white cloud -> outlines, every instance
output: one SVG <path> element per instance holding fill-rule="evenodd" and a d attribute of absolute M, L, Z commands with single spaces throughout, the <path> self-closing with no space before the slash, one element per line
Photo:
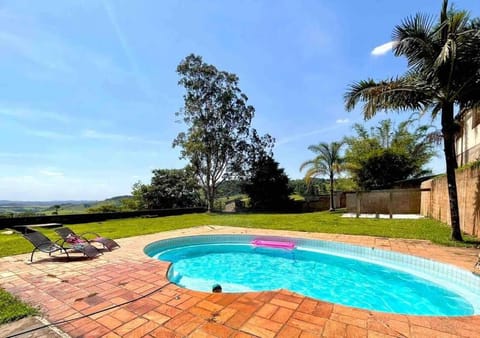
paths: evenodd
<path fill-rule="evenodd" d="M 22 107 L 14 107 L 6 105 L 0 103 L 0 115 L 1 115 L 27 120 L 51 120 L 57 122 L 67 123 L 70 122 L 70 118 L 63 114 L 55 112 L 28 108 Z"/>
<path fill-rule="evenodd" d="M 340 126 L 334 126 L 332 127 L 328 127 L 310 131 L 287 137 L 279 139 L 279 141 L 275 143 L 277 144 L 275 145 L 283 145 L 303 138 L 306 137 L 324 133 L 330 131 L 339 127 Z"/>
<path fill-rule="evenodd" d="M 91 129 L 86 130 L 82 131 L 81 136 L 85 138 L 96 139 L 101 139 L 115 141 L 127 141 L 134 142 L 150 144 L 163 145 L 169 144 L 167 142 L 163 141 L 154 140 L 141 138 L 142 137 L 131 136 L 122 134 L 110 133 L 99 132 Z"/>
<path fill-rule="evenodd" d="M 347 118 L 343 118 L 345 119 L 337 119 L 336 122 L 338 124 L 346 124 L 350 122 L 351 121 Z"/>
<path fill-rule="evenodd" d="M 73 136 L 68 134 L 61 133 L 45 130 L 27 130 L 27 133 L 31 135 L 44 138 L 57 140 L 62 139 L 68 139 L 73 138 Z"/>
<path fill-rule="evenodd" d="M 389 52 L 395 47 L 396 43 L 395 41 L 391 41 L 376 47 L 371 51 L 371 55 L 378 56 L 384 55 L 385 54 Z"/>
<path fill-rule="evenodd" d="M 94 130 L 90 129 L 86 129 L 88 130 L 84 130 L 81 132 L 81 136 L 85 138 L 98 139 L 102 139 L 118 141 L 127 141 L 132 140 L 132 137 L 120 134 L 108 133 L 98 132 Z"/>
<path fill-rule="evenodd" d="M 129 62 L 130 66 L 134 73 L 136 78 L 137 85 L 145 92 L 148 97 L 153 98 L 154 92 L 147 79 L 141 72 L 133 52 L 129 45 L 125 35 L 122 30 L 118 22 L 116 13 L 113 4 L 108 0 L 103 0 L 102 3 L 107 15 L 109 21 Z"/>
<path fill-rule="evenodd" d="M 67 62 L 66 57 L 67 50 L 60 44 L 54 41 L 49 37 L 42 39 L 37 39 L 6 32 L 0 32 L 0 44 L 17 53 L 29 61 L 41 66 L 57 71 L 61 71 L 67 73 L 71 73 L 75 72 L 75 68 Z"/>
<path fill-rule="evenodd" d="M 85 75 L 85 70 L 88 70 L 88 74 L 123 82 L 127 82 L 132 71 L 128 71 L 117 65 L 109 55 L 102 54 L 83 45 L 76 44 L 69 40 L 65 39 L 63 34 L 59 34 L 58 31 L 52 30 L 50 25 L 42 25 L 41 21 L 35 20 L 27 15 L 14 15 L 8 24 L 0 20 L 0 48 L 3 54 L 11 54 L 18 59 L 22 59 L 38 67 L 34 69 L 30 67 L 24 67 L 24 71 L 31 76 L 40 71 L 40 75 L 50 73 L 62 76 L 62 80 L 68 79 L 72 81 L 76 81 Z M 0 12 L 0 19 L 4 19 L 4 13 Z M 73 4 L 68 5 L 70 11 Z"/>
<path fill-rule="evenodd" d="M 34 153 L 23 153 L 17 152 L 13 153 L 5 152 L 0 152 L 0 158 L 6 158 L 13 159 L 17 158 L 21 159 L 30 158 L 44 158 L 44 154 Z"/>
<path fill-rule="evenodd" d="M 52 177 L 63 177 L 64 175 L 64 173 L 59 171 L 50 170 L 48 169 L 43 169 L 45 170 L 41 170 L 38 172 L 42 175 Z"/>

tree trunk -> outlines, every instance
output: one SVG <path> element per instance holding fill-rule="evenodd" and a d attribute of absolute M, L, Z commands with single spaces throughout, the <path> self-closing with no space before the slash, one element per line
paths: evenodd
<path fill-rule="evenodd" d="M 215 187 L 213 186 L 211 186 L 210 189 L 208 201 L 208 212 L 212 212 L 214 208 L 215 192 Z"/>
<path fill-rule="evenodd" d="M 457 190 L 455 171 L 457 168 L 457 164 L 455 148 L 455 133 L 456 129 L 454 121 L 454 108 L 453 103 L 445 103 L 442 108 L 442 133 L 444 140 L 444 152 L 445 156 L 448 190 L 452 230 L 451 235 L 451 239 L 457 241 L 463 241 L 460 225 L 459 214 Z"/>
<path fill-rule="evenodd" d="M 334 178 L 332 173 L 330 176 L 330 207 L 329 211 L 335 211 L 334 193 Z"/>

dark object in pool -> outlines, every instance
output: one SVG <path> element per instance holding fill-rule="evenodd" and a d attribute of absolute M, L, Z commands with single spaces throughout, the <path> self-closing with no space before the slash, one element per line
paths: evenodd
<path fill-rule="evenodd" d="M 220 284 L 215 284 L 214 286 L 213 284 L 212 291 L 214 293 L 220 293 L 222 292 L 222 288 Z"/>

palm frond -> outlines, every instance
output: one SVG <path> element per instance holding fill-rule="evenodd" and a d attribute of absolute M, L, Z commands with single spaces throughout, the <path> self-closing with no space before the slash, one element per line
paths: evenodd
<path fill-rule="evenodd" d="M 422 14 L 418 14 L 404 20 L 401 24 L 396 26 L 393 33 L 393 38 L 396 43 L 393 50 L 395 56 L 404 56 L 407 58 L 408 66 L 417 69 L 421 69 L 434 62 L 436 56 L 434 52 L 435 48 L 433 37 L 439 29 L 434 26 L 434 17 Z"/>
<path fill-rule="evenodd" d="M 430 93 L 427 85 L 415 79 L 403 78 L 397 78 L 376 82 L 371 79 L 353 83 L 347 91 L 344 97 L 347 111 L 352 111 L 360 101 L 364 102 L 363 110 L 364 118 L 369 119 L 373 117 L 380 110 L 394 110 L 398 111 L 413 110 L 425 110 L 431 103 Z"/>

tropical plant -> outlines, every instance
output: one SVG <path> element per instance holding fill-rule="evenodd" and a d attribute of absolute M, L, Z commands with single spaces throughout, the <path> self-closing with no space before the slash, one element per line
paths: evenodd
<path fill-rule="evenodd" d="M 387 119 L 379 122 L 378 126 L 371 127 L 370 132 L 362 125 L 356 124 L 352 127 L 356 132 L 356 136 L 351 136 L 344 139 L 348 146 L 345 152 L 345 167 L 351 174 L 358 187 L 365 190 L 388 188 L 392 187 L 396 181 L 425 176 L 432 171 L 423 168 L 435 154 L 435 144 L 431 139 L 430 126 L 426 125 L 414 126 L 415 120 L 411 119 L 402 122 L 396 127 L 391 120 Z"/>
<path fill-rule="evenodd" d="M 454 114 L 456 106 L 462 111 L 480 106 L 480 19 L 470 19 L 468 12 L 452 9 L 448 10 L 448 0 L 444 0 L 439 19 L 422 14 L 417 14 L 404 20 L 401 24 L 396 26 L 393 33 L 394 44 L 393 50 L 395 56 L 403 56 L 407 58 L 408 70 L 404 75 L 377 82 L 371 79 L 353 83 L 345 94 L 346 110 L 352 110 L 360 101 L 364 101 L 363 114 L 366 119 L 373 117 L 379 110 L 390 110 L 405 111 L 410 110 L 429 111 L 435 119 L 440 112 L 446 165 L 452 232 L 452 240 L 463 241 L 460 227 L 455 170 L 457 166 L 455 150 L 455 135 L 460 128 Z"/>
<path fill-rule="evenodd" d="M 316 154 L 314 159 L 304 162 L 300 167 L 300 172 L 307 168 L 305 175 L 305 180 L 308 186 L 312 179 L 319 176 L 328 176 L 330 184 L 330 211 L 335 211 L 334 190 L 334 182 L 335 174 L 340 173 L 343 169 L 344 158 L 341 155 L 341 149 L 344 143 L 342 142 L 333 142 L 329 144 L 325 142 L 310 146 L 307 148 Z"/>
<path fill-rule="evenodd" d="M 180 76 L 179 84 L 185 88 L 184 107 L 177 113 L 188 127 L 187 132 L 180 132 L 172 144 L 181 147 L 181 158 L 188 159 L 205 194 L 208 211 L 212 209 L 218 185 L 226 179 L 244 177 L 254 161 L 265 155 L 270 155 L 274 140 L 268 134 L 262 137 L 258 135 L 255 129 L 251 128 L 251 123 L 255 110 L 253 106 L 247 104 L 248 97 L 242 93 L 238 85 L 239 78 L 234 74 L 219 70 L 214 66 L 203 62 L 200 56 L 190 54 L 177 66 L 177 72 Z"/>

